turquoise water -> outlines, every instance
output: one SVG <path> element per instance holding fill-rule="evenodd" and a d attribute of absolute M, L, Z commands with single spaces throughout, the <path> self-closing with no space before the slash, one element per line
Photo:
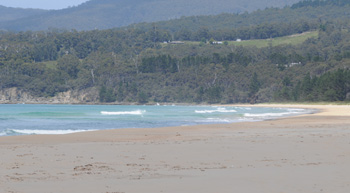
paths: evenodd
<path fill-rule="evenodd" d="M 256 121 L 300 114 L 310 113 L 310 110 L 300 109 L 268 108 L 229 107 L 201 106 L 174 106 L 176 105 L 164 106 L 160 105 L 154 106 L 122 106 L 100 105 L 35 105 L 17 104 L 15 105 L 0 105 L 0 136 L 38 134 L 63 134 L 86 131 L 111 129 L 132 128 L 150 128 L 176 126 L 222 123 L 227 123 L 247 121 Z"/>

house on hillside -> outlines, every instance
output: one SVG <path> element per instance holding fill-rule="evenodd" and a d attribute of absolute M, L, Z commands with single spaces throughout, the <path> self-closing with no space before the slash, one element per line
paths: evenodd
<path fill-rule="evenodd" d="M 184 44 L 184 42 L 180 41 L 172 41 L 168 43 L 172 44 Z"/>
<path fill-rule="evenodd" d="M 297 65 L 302 65 L 302 63 L 300 62 L 297 63 L 293 62 L 294 63 L 286 64 L 285 67 L 290 68 Z"/>
<path fill-rule="evenodd" d="M 301 62 L 295 63 L 293 61 L 293 63 L 282 65 L 284 64 L 276 64 L 277 67 L 281 67 L 281 66 L 286 68 L 290 68 L 297 65 L 302 65 L 302 63 Z"/>
<path fill-rule="evenodd" d="M 297 63 L 291 63 L 290 62 L 289 67 L 292 67 L 296 65 L 301 65 L 303 63 L 299 62 Z"/>
<path fill-rule="evenodd" d="M 213 44 L 223 44 L 223 42 L 219 41 L 213 41 L 212 45 Z"/>

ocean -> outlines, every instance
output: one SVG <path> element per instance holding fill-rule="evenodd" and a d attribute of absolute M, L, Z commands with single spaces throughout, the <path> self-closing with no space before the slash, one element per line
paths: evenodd
<path fill-rule="evenodd" d="M 302 114 L 311 113 L 313 110 L 290 108 L 275 108 L 220 106 L 187 106 L 165 105 L 145 106 L 129 105 L 125 106 L 109 105 L 43 105 L 21 104 L 2 104 L 0 107 L 0 136 L 28 135 L 41 134 L 65 134 L 88 131 L 112 129 L 143 128 L 154 128 L 176 126 L 183 126 L 205 124 L 209 124 L 228 123 L 250 121 L 258 121 Z"/>

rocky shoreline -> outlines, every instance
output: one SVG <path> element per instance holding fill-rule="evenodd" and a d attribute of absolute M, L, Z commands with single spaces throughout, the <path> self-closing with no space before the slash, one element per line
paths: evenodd
<path fill-rule="evenodd" d="M 94 104 L 99 102 L 99 96 L 98 89 L 94 88 L 83 90 L 70 90 L 65 92 L 59 93 L 53 97 L 38 97 L 34 96 L 27 92 L 17 88 L 9 88 L 0 90 L 0 104 L 15 104 L 19 103 L 32 104 L 87 104 L 91 103 Z"/>

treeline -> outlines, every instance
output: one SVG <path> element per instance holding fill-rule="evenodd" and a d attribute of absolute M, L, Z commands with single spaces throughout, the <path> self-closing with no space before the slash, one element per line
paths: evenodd
<path fill-rule="evenodd" d="M 178 58 L 167 55 L 163 55 L 147 57 L 144 57 L 139 67 L 139 71 L 143 73 L 154 73 L 158 72 L 163 73 L 171 73 L 180 72 L 182 68 L 186 68 L 194 66 L 202 65 L 217 64 L 221 64 L 226 70 L 230 64 L 236 64 L 244 67 L 251 63 L 253 59 L 249 54 L 250 53 L 245 53 L 243 48 L 239 50 L 237 48 L 237 53 L 230 53 L 226 55 L 222 55 L 218 53 L 214 53 L 208 56 L 187 56 L 182 58 Z"/>
<path fill-rule="evenodd" d="M 27 32 L 13 33 L 5 32 L 0 35 L 0 88 L 18 87 L 31 93 L 36 96 L 53 96 L 58 93 L 72 89 L 83 89 L 99 85 L 99 78 L 101 74 L 119 64 L 122 65 L 128 64 L 130 59 L 136 58 L 142 50 L 157 46 L 157 42 L 153 42 L 153 36 L 144 31 L 132 30 L 124 31 L 112 30 L 86 32 L 69 31 Z M 109 72 L 114 72 L 114 69 Z"/>
<path fill-rule="evenodd" d="M 181 16 L 204 15 L 213 15 L 223 13 L 236 13 L 251 12 L 258 9 L 263 9 L 266 7 L 283 7 L 299 1 L 297 0 L 252 0 L 248 1 L 240 0 L 236 0 L 233 4 L 231 0 L 220 0 L 220 2 L 213 3 L 211 0 L 147 0 L 130 0 L 126 1 L 120 0 L 90 0 L 78 6 L 59 10 L 37 11 L 11 8 L 1 9 L 0 25 L 0 29 L 15 31 L 24 31 L 28 30 L 32 31 L 45 30 L 52 28 L 67 29 L 75 29 L 79 31 L 85 30 L 104 29 L 108 29 L 125 26 L 136 23 L 143 22 L 150 22 L 167 20 L 181 17 Z"/>
<path fill-rule="evenodd" d="M 182 28 L 174 33 L 174 39 L 179 40 L 195 41 L 199 41 L 208 40 L 212 38 L 216 40 L 224 41 L 225 40 L 234 40 L 239 39 L 243 40 L 260 39 L 265 39 L 286 36 L 294 34 L 301 33 L 313 30 L 318 30 L 321 23 L 318 21 L 314 21 L 306 22 L 305 20 L 301 20 L 293 23 L 265 23 L 254 26 L 247 27 L 243 27 L 238 29 L 218 29 L 210 30 L 206 27 L 202 27 L 195 31 L 191 31 L 186 28 Z"/>
<path fill-rule="evenodd" d="M 115 31 L 71 32 L 53 32 L 39 33 L 29 32 L 16 34 L 2 33 L 0 44 L 0 73 L 1 89 L 15 87 L 22 89 L 36 96 L 52 97 L 58 93 L 70 90 L 82 90 L 94 87 L 100 89 L 100 102 L 145 102 L 149 101 L 166 102 L 195 102 L 224 103 L 282 101 L 288 100 L 305 101 L 332 100 L 319 94 L 306 95 L 299 83 L 303 85 L 303 79 L 307 74 L 313 81 L 324 74 L 339 68 L 349 68 L 350 50 L 350 38 L 349 29 L 343 27 L 339 28 L 336 23 L 325 23 L 324 28 L 320 29 L 318 38 L 312 38 L 297 46 L 286 45 L 282 46 L 261 48 L 226 45 L 193 45 L 189 44 L 177 45 L 169 44 L 165 45 L 152 41 L 151 33 L 146 31 Z M 343 96 L 333 100 L 347 100 L 348 90 L 344 89 Z M 346 80 L 349 76 L 343 76 Z"/>
<path fill-rule="evenodd" d="M 182 17 L 182 18 L 152 23 L 142 23 L 128 26 L 127 28 L 135 28 L 147 30 L 153 29 L 164 30 L 171 34 L 172 39 L 179 40 L 184 40 L 201 41 L 203 37 L 207 39 L 213 38 L 218 41 L 225 40 L 236 40 L 237 38 L 245 40 L 252 39 L 263 39 L 284 36 L 318 29 L 323 23 L 336 21 L 341 22 L 348 19 L 349 15 L 347 14 L 350 7 L 349 2 L 345 0 L 335 1 L 327 0 L 325 1 L 305 1 L 292 5 L 291 7 L 287 6 L 283 9 L 273 8 L 269 8 L 262 10 L 258 10 L 251 13 L 246 12 L 240 14 L 230 13 L 226 13 L 218 15 Z"/>
<path fill-rule="evenodd" d="M 176 102 L 179 96 L 184 101 L 195 102 L 222 102 L 226 103 L 237 102 L 297 101 L 340 101 L 349 100 L 349 70 L 349 46 L 350 37 L 348 30 L 335 28 L 333 24 L 328 23 L 325 31 L 320 30 L 319 37 L 310 39 L 298 46 L 288 46 L 268 47 L 259 49 L 251 47 L 239 47 L 212 45 L 195 49 L 188 46 L 171 45 L 159 51 L 158 56 L 153 53 L 149 57 L 145 56 L 140 64 L 140 69 L 148 69 L 139 71 L 145 76 L 156 74 L 163 77 L 165 84 L 160 87 L 165 88 L 171 84 L 172 88 L 182 87 L 186 92 L 188 97 L 179 95 L 180 91 L 176 92 L 168 91 L 173 96 L 165 98 Z M 312 79 L 312 94 L 309 93 L 305 77 Z M 344 84 L 341 88 L 334 85 L 339 81 L 335 77 L 339 77 Z M 172 81 L 172 78 L 178 78 L 182 76 L 182 80 Z M 346 69 L 338 72 L 337 68 Z M 157 101 L 165 101 L 158 97 Z M 187 56 L 182 55 L 189 52 Z M 190 55 L 196 53 L 195 57 Z M 176 47 L 182 50 L 175 49 Z"/>
<path fill-rule="evenodd" d="M 343 101 L 350 98 L 350 70 L 339 69 L 333 72 L 328 72 L 319 76 L 311 76 L 309 72 L 303 79 L 293 86 L 289 78 L 285 78 L 283 81 L 283 87 L 281 91 L 277 92 L 275 97 L 280 101 L 282 100 L 289 101 Z"/>
<path fill-rule="evenodd" d="M 303 0 L 305 1 L 301 1 L 292 5 L 291 8 L 294 9 L 305 7 L 320 7 L 329 5 L 336 6 L 343 6 L 350 5 L 350 2 L 347 0 Z"/>
<path fill-rule="evenodd" d="M 70 54 L 76 56 L 80 59 L 84 59 L 92 53 L 97 51 L 112 52 L 123 54 L 127 54 L 132 49 L 132 51 L 137 53 L 143 49 L 150 47 L 155 47 L 158 43 L 169 39 L 169 35 L 160 31 L 154 32 L 135 29 L 131 29 L 129 30 L 99 30 L 83 32 L 73 31 L 63 31 L 57 30 L 38 32 L 31 32 L 31 31 L 15 33 L 9 32 L 0 32 L 0 55 L 3 60 L 8 61 L 12 59 L 19 59 L 25 62 L 33 62 L 54 61 L 64 55 Z"/>
<path fill-rule="evenodd" d="M 126 54 L 132 49 L 134 53 L 138 53 L 145 48 L 159 46 L 159 42 L 176 40 L 207 41 L 211 39 L 219 41 L 242 39 L 242 40 L 274 38 L 289 35 L 315 30 L 322 29 L 323 31 L 332 26 L 327 24 L 328 20 L 336 24 L 339 28 L 348 25 L 346 17 L 343 13 L 348 11 L 347 6 L 335 6 L 331 8 L 326 5 L 307 10 L 301 8 L 293 10 L 288 7 L 282 9 L 272 8 L 261 11 L 257 11 L 250 14 L 246 13 L 242 14 L 225 14 L 214 16 L 200 16 L 185 17 L 180 19 L 163 22 L 139 24 L 133 25 L 126 29 L 101 30 L 85 31 L 87 32 L 52 30 L 43 32 L 21 32 L 17 33 L 5 32 L 0 32 L 0 42 L 2 46 L 0 59 L 8 61 L 12 58 L 20 58 L 26 62 L 31 62 L 54 61 L 64 54 L 69 53 L 74 55 L 81 59 L 86 58 L 89 54 L 100 50 Z"/>

